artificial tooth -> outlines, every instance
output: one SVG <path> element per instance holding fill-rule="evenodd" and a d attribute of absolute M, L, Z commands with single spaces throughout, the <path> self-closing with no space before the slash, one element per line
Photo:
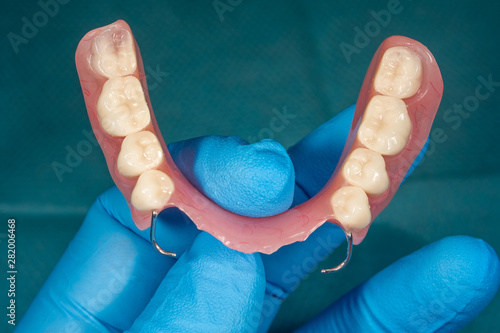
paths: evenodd
<path fill-rule="evenodd" d="M 357 229 L 362 229 L 370 223 L 371 219 L 371 213 L 368 198 L 365 192 L 360 187 L 354 186 L 347 186 L 339 189 L 332 195 L 331 202 L 335 217 L 342 225 L 351 227 Z"/>
<path fill-rule="evenodd" d="M 139 210 L 144 211 L 158 210 L 164 207 L 168 202 L 174 190 L 174 185 L 170 177 L 166 174 L 158 170 L 148 170 L 140 175 L 131 195 L 131 202 L 134 207 Z"/>
<path fill-rule="evenodd" d="M 378 153 L 369 149 L 363 148 L 358 148 L 351 152 L 344 163 L 342 171 L 345 179 L 352 185 L 358 186 L 364 190 L 367 194 L 374 195 L 379 195 L 385 192 L 389 185 L 389 181 L 385 166 L 384 158 Z"/>
<path fill-rule="evenodd" d="M 140 82 L 135 76 L 128 76 L 126 77 L 115 77 L 110 79 L 105 82 L 100 96 L 98 100 L 97 107 L 98 114 L 101 125 L 106 132 L 113 136 L 123 137 L 141 130 L 149 124 L 150 120 L 150 115 L 149 111 Z"/>
<path fill-rule="evenodd" d="M 125 176 L 130 177 L 138 176 L 146 170 L 155 169 L 161 162 L 163 158 L 163 151 L 157 137 L 152 133 L 148 131 L 142 131 L 140 132 L 131 134 L 126 136 L 122 143 L 120 152 L 117 159 L 117 168 L 120 173 Z"/>
<path fill-rule="evenodd" d="M 420 59 L 415 52 L 405 47 L 397 46 L 386 50 L 381 60 L 375 77 L 374 84 L 375 90 L 384 95 L 391 96 L 403 99 L 413 96 L 418 90 L 421 84 L 422 78 L 422 64 Z"/>
<path fill-rule="evenodd" d="M 395 97 L 376 95 L 370 101 L 367 106 L 360 126 L 358 132 L 358 138 L 366 147 L 383 155 L 394 155 L 400 152 L 405 146 L 408 140 L 411 130 L 411 121 L 407 112 L 405 103 L 400 99 Z"/>
<path fill-rule="evenodd" d="M 105 30 L 95 37 L 92 48 L 90 61 L 92 69 L 97 73 L 108 78 L 119 76 L 125 76 L 133 74 L 137 68 L 137 63 L 133 38 L 130 32 L 124 29 L 117 29 L 115 26 Z"/>

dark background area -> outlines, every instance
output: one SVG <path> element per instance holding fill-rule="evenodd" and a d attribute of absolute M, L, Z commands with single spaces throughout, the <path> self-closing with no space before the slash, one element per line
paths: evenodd
<path fill-rule="evenodd" d="M 65 1 L 25 42 L 16 46 L 8 39 L 13 33 L 22 37 L 25 20 L 32 22 L 43 9 L 37 1 L 11 1 L 3 3 L 0 18 L 1 25 L 0 102 L 3 118 L 0 123 L 1 165 L 0 214 L 4 223 L 9 216 L 17 219 L 17 314 L 20 319 L 81 223 L 87 210 L 98 195 L 113 185 L 100 149 L 96 147 L 67 173 L 57 176 L 52 166 L 55 161 L 64 164 L 68 149 L 76 149 L 90 127 L 74 63 L 75 47 L 86 32 L 121 18 L 128 22 L 139 44 L 145 65 L 152 104 L 164 138 L 168 143 L 204 135 L 237 135 L 251 142 L 264 137 L 275 110 L 285 108 L 296 116 L 280 133 L 273 133 L 273 138 L 288 148 L 321 124 L 355 102 L 366 70 L 377 47 L 386 37 L 397 34 L 417 39 L 430 49 L 440 66 L 445 86 L 443 100 L 434 125 L 443 134 L 435 139 L 423 163 L 402 187 L 390 205 L 374 223 L 365 241 L 355 248 L 355 255 L 347 270 L 327 276 L 314 272 L 284 304 L 272 328 L 273 332 L 290 330 L 305 322 L 341 295 L 395 260 L 433 241 L 449 235 L 464 234 L 482 238 L 500 252 L 499 163 L 498 135 L 500 124 L 500 87 L 493 88 L 487 99 L 469 107 L 481 78 L 500 82 L 499 55 L 500 5 L 489 1 L 401 1 L 387 22 L 377 23 L 374 14 L 389 8 L 394 1 L 244 1 L 219 16 L 211 1 L 140 1 Z M 491 305 L 463 332 L 484 332 L 499 330 L 500 298 L 498 294 Z M 363 44 L 356 43 L 357 29 L 363 30 L 368 26 L 379 26 Z M 332 267 L 342 259 L 344 248 L 327 260 L 321 267 Z M 0 232 L 1 252 L 6 253 L 7 225 Z M 346 43 L 358 48 L 348 59 L 340 47 Z M 450 110 L 465 103 L 470 110 L 459 116 Z M 1 267 L 6 267 L 6 255 L 1 255 Z M 1 324 L 5 332 L 10 331 L 4 318 Z M 6 279 L 0 287 L 7 291 Z M 453 122 L 445 114 L 455 116 Z"/>

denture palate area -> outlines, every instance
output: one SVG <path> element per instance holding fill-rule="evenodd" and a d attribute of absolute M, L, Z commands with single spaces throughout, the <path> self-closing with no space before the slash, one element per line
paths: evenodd
<path fill-rule="evenodd" d="M 131 195 L 131 203 L 137 210 L 146 212 L 160 209 L 165 206 L 174 190 L 174 183 L 167 174 L 157 169 L 165 159 L 164 154 L 157 136 L 152 132 L 144 129 L 151 123 L 151 116 L 140 81 L 134 75 L 137 68 L 137 61 L 133 37 L 128 30 L 117 27 L 109 27 L 98 34 L 93 40 L 90 55 L 90 66 L 96 74 L 107 78 L 97 102 L 97 114 L 101 126 L 106 133 L 115 138 L 123 138 L 116 166 L 119 173 L 126 177 L 137 179 L 136 183 Z"/>
<path fill-rule="evenodd" d="M 386 50 L 381 59 L 372 84 L 375 92 L 368 102 L 361 121 L 353 147 L 357 147 L 349 153 L 341 168 L 341 173 L 347 185 L 340 188 L 331 196 L 331 203 L 335 218 L 343 225 L 346 230 L 359 230 L 368 226 L 372 219 L 369 202 L 369 198 L 373 198 L 381 195 L 387 191 L 390 185 L 390 178 L 386 170 L 386 164 L 385 157 L 397 155 L 403 150 L 408 141 L 412 127 L 405 100 L 415 95 L 419 89 L 422 81 L 422 62 L 416 53 L 408 47 L 396 46 Z"/>

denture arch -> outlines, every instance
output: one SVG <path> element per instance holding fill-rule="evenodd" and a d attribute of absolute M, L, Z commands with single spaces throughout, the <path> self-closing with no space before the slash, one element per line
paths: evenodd
<path fill-rule="evenodd" d="M 104 154 L 112 178 L 128 202 L 134 222 L 141 231 L 150 227 L 152 214 L 170 207 L 176 207 L 185 213 L 200 229 L 208 232 L 232 249 L 247 253 L 259 252 L 269 254 L 288 244 L 304 240 L 326 221 L 339 225 L 347 235 L 352 235 L 353 244 L 357 245 L 364 239 L 372 222 L 389 203 L 395 194 L 408 170 L 426 142 L 442 96 L 443 84 L 440 72 L 435 59 L 425 46 L 407 37 L 393 36 L 386 39 L 377 50 L 368 69 L 357 102 L 354 117 L 344 149 L 336 169 L 323 189 L 309 200 L 278 215 L 259 218 L 246 217 L 225 210 L 199 192 L 183 175 L 172 160 L 156 122 L 148 93 L 142 60 L 138 46 L 127 23 L 120 20 L 110 25 L 90 31 L 83 37 L 76 50 L 76 64 L 91 125 Z M 108 80 L 132 82 L 139 80 L 151 118 L 137 117 L 118 130 L 108 133 L 99 120 L 98 100 L 105 100 L 105 85 Z M 123 140 L 129 135 L 142 132 L 149 132 L 155 135 L 164 150 L 160 162 L 148 163 L 140 175 L 122 175 L 117 166 L 118 155 L 126 153 L 134 155 L 134 151 L 121 152 Z M 381 116 L 380 124 L 372 125 L 364 120 L 365 111 L 372 98 L 384 101 L 386 97 L 399 106 L 404 106 L 408 119 Z M 351 159 L 350 166 L 345 166 L 345 162 L 353 151 L 361 149 L 373 150 L 362 141 L 367 138 L 360 135 L 368 132 L 376 135 L 377 131 L 383 134 L 387 143 L 393 140 L 395 149 L 381 149 L 372 157 L 371 152 L 363 158 L 373 158 L 377 164 Z M 132 115 L 135 107 L 122 98 L 127 95 L 114 92 L 117 99 L 112 102 L 126 108 L 122 110 L 106 110 L 106 118 L 116 114 L 125 119 L 128 111 Z M 153 203 L 137 199 L 141 191 L 152 197 Z M 131 100 L 143 101 L 136 91 L 128 91 Z M 386 51 L 391 62 L 380 66 Z M 346 172 L 353 174 L 358 181 L 350 181 L 345 176 Z M 407 128 L 392 128 L 398 121 L 406 124 Z M 161 179 L 154 189 L 149 187 L 153 179 Z M 380 178 L 365 180 L 373 183 L 365 186 L 364 179 L 374 175 Z M 113 56 L 117 57 L 117 65 L 112 63 Z M 348 212 L 359 213 L 359 219 Z M 113 41 L 117 43 L 116 48 L 109 44 Z M 384 183 L 383 177 L 387 177 L 388 184 Z M 399 138 L 390 137 L 395 132 Z M 98 58 L 105 52 L 105 59 Z M 405 139 L 405 143 L 401 145 L 401 138 Z M 405 85 L 399 90 L 398 85 Z"/>

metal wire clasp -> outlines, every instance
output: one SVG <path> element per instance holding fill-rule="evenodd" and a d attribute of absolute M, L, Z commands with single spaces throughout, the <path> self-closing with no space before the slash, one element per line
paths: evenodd
<path fill-rule="evenodd" d="M 322 268 L 321 273 L 329 273 L 336 272 L 344 268 L 349 262 L 352 254 L 353 242 L 352 233 L 347 231 L 346 235 L 347 243 L 347 250 L 346 257 L 342 263 L 341 263 L 337 266 L 333 268 L 327 269 L 323 269 Z"/>
<path fill-rule="evenodd" d="M 177 257 L 176 253 L 163 250 L 155 240 L 156 224 L 158 213 L 157 211 L 153 211 L 152 214 L 151 222 L 150 237 L 151 242 L 157 251 L 163 255 L 165 255 L 171 257 Z"/>
<path fill-rule="evenodd" d="M 157 210 L 152 212 L 150 235 L 151 242 L 157 251 L 163 255 L 171 257 L 176 257 L 177 255 L 176 253 L 163 250 L 156 241 L 155 237 L 156 229 L 156 225 L 158 214 Z M 347 232 L 346 235 L 347 243 L 347 247 L 346 258 L 337 266 L 333 268 L 327 269 L 322 269 L 320 273 L 329 273 L 336 272 L 344 268 L 349 262 L 351 258 L 353 245 L 353 240 L 351 232 Z"/>

